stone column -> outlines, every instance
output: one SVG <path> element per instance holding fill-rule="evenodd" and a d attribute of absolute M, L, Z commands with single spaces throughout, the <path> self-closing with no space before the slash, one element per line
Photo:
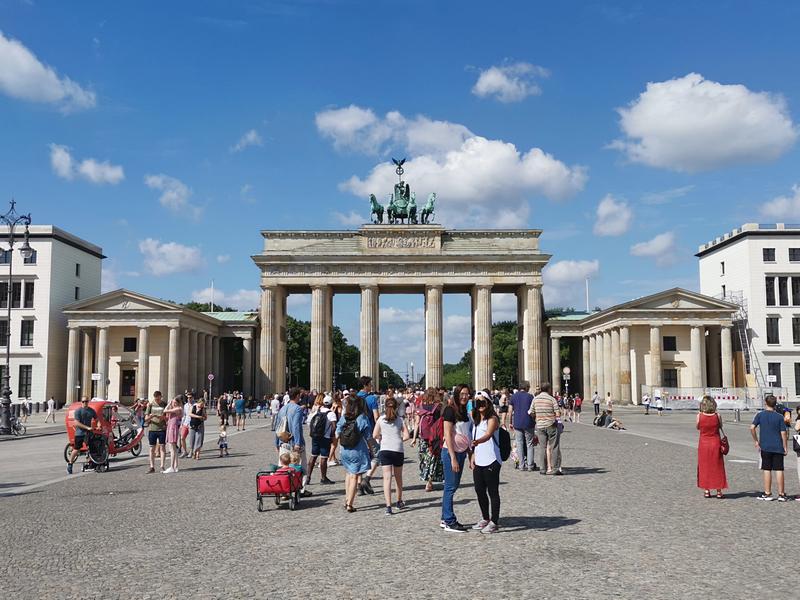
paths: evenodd
<path fill-rule="evenodd" d="M 591 360 L 590 341 L 588 337 L 584 336 L 582 339 L 582 366 L 583 384 L 582 397 L 585 398 L 590 394 L 591 382 Z"/>
<path fill-rule="evenodd" d="M 584 399 L 591 398 L 591 396 L 597 389 L 597 340 L 595 335 L 591 335 L 589 338 L 589 375 L 590 373 L 589 389 L 583 393 L 586 395 Z"/>
<path fill-rule="evenodd" d="M 198 393 L 198 396 L 202 396 L 202 392 L 205 388 L 205 375 L 206 347 L 205 340 L 208 335 L 202 332 L 198 332 L 197 349 L 197 362 L 195 379 Z"/>
<path fill-rule="evenodd" d="M 286 308 L 287 298 L 286 289 L 281 287 L 277 289 L 275 300 L 275 305 L 276 319 L 275 324 L 276 342 L 274 376 L 274 393 L 282 393 L 287 389 L 286 380 L 286 363 L 287 359 L 286 355 L 287 333 L 286 327 L 287 315 Z"/>
<path fill-rule="evenodd" d="M 68 330 L 67 371 L 66 388 L 66 404 L 70 405 L 77 400 L 80 352 L 79 346 L 80 338 L 80 329 L 76 327 L 70 327 Z"/>
<path fill-rule="evenodd" d="M 379 379 L 379 337 L 378 333 L 379 323 L 379 291 L 377 285 L 361 285 L 360 339 L 360 375 L 372 377 L 373 385 L 377 390 Z"/>
<path fill-rule="evenodd" d="M 252 337 L 245 337 L 243 340 L 243 350 L 242 355 L 243 365 L 242 388 L 241 393 L 246 396 L 252 393 L 252 382 L 253 378 L 252 374 L 253 358 L 253 341 Z"/>
<path fill-rule="evenodd" d="M 604 367 L 605 362 L 604 357 L 604 348 L 602 332 L 595 334 L 596 342 L 596 367 L 597 381 L 596 388 L 592 391 L 597 391 L 599 396 L 603 399 L 605 398 L 605 390 Z"/>
<path fill-rule="evenodd" d="M 138 351 L 138 371 L 136 377 L 136 393 L 138 398 L 149 398 L 149 328 L 146 326 L 139 326 Z"/>
<path fill-rule="evenodd" d="M 180 328 L 176 326 L 169 327 L 168 355 L 167 376 L 167 398 L 170 400 L 181 392 L 178 385 L 179 373 Z"/>
<path fill-rule="evenodd" d="M 529 381 L 532 390 L 542 383 L 542 374 L 545 369 L 542 350 L 542 341 L 543 335 L 541 317 L 542 302 L 540 285 L 526 285 L 522 286 L 524 301 L 523 311 L 524 319 L 523 337 L 525 369 L 523 378 Z"/>
<path fill-rule="evenodd" d="M 658 326 L 652 326 L 650 329 L 650 361 L 651 365 L 650 370 L 651 371 L 649 385 L 655 387 L 662 386 L 661 350 L 661 328 Z"/>
<path fill-rule="evenodd" d="M 221 389 L 222 382 L 220 364 L 220 336 L 214 336 L 212 342 L 212 371 L 215 376 L 212 389 L 213 393 L 218 395 Z"/>
<path fill-rule="evenodd" d="M 621 404 L 629 404 L 632 402 L 631 391 L 631 368 L 630 345 L 630 327 L 624 326 L 619 329 L 619 374 L 620 396 L 619 400 Z"/>
<path fill-rule="evenodd" d="M 613 328 L 611 331 L 611 384 L 612 398 L 616 403 L 621 401 L 620 379 L 619 375 L 620 363 L 620 338 L 618 328 Z"/>
<path fill-rule="evenodd" d="M 100 376 L 96 390 L 98 398 L 104 399 L 108 399 L 108 383 L 109 373 L 108 369 L 109 363 L 108 340 L 108 327 L 99 327 L 97 330 L 98 334 L 97 347 L 97 372 Z"/>
<path fill-rule="evenodd" d="M 426 350 L 426 387 L 439 387 L 442 383 L 443 357 L 443 341 L 442 334 L 443 322 L 442 301 L 443 285 L 427 285 L 425 293 L 425 312 L 426 330 L 425 334 Z"/>
<path fill-rule="evenodd" d="M 551 371 L 550 376 L 553 393 L 554 394 L 561 391 L 561 375 L 560 352 L 560 338 L 555 337 L 551 337 L 550 342 L 550 363 Z"/>
<path fill-rule="evenodd" d="M 327 392 L 332 392 L 333 384 L 333 298 L 334 294 L 331 288 L 326 298 L 325 313 L 326 326 L 325 333 L 325 345 L 326 343 L 325 358 L 324 385 L 323 390 Z M 378 320 L 376 315 L 375 341 L 376 357 L 377 362 L 378 348 L 378 329 L 377 324 Z M 379 377 L 379 365 L 374 368 Z M 377 378 L 374 383 L 377 385 L 379 380 Z M 376 313 L 378 301 L 376 296 Z"/>
<path fill-rule="evenodd" d="M 475 285 L 473 292 L 475 299 L 474 322 L 475 336 L 473 349 L 475 369 L 474 380 L 476 389 L 492 388 L 492 371 L 493 367 L 492 350 L 491 285 Z"/>
<path fill-rule="evenodd" d="M 179 327 L 179 350 L 178 373 L 178 384 L 179 392 L 182 393 L 189 387 L 189 357 L 190 333 L 188 329 L 184 327 Z"/>
<path fill-rule="evenodd" d="M 82 362 L 81 385 L 81 396 L 92 397 L 92 381 L 91 376 L 93 369 L 94 354 L 93 351 L 93 341 L 91 333 L 83 329 L 82 336 Z"/>
<path fill-rule="evenodd" d="M 189 331 L 187 381 L 187 388 L 196 392 L 198 392 L 197 388 L 198 356 L 198 331 L 194 330 Z"/>
<path fill-rule="evenodd" d="M 310 373 L 310 387 L 318 391 L 324 390 L 327 379 L 325 371 L 328 363 L 326 353 L 328 347 L 327 338 L 328 326 L 326 317 L 327 307 L 327 297 L 331 291 L 327 285 L 312 286 L 311 334 Z"/>
<path fill-rule="evenodd" d="M 733 387 L 734 383 L 733 372 L 732 340 L 731 335 L 731 326 L 723 326 L 721 329 L 721 365 L 722 387 Z"/>
<path fill-rule="evenodd" d="M 205 369 L 203 375 L 205 388 L 209 390 L 209 384 L 208 375 L 213 373 L 213 335 L 207 334 L 205 340 Z"/>
<path fill-rule="evenodd" d="M 702 327 L 694 326 L 691 329 L 690 345 L 691 357 L 691 386 L 697 388 L 702 387 L 702 350 L 701 345 L 703 342 L 703 336 Z"/>
<path fill-rule="evenodd" d="M 707 359 L 708 379 L 706 383 L 707 387 L 721 387 L 721 357 L 720 344 L 721 338 L 719 329 L 715 327 L 708 329 L 708 334 L 706 343 L 707 351 Z"/>
<path fill-rule="evenodd" d="M 611 335 L 610 331 L 603 331 L 603 376 L 604 386 L 606 394 L 605 399 L 610 391 L 613 400 L 617 400 L 614 397 L 614 393 L 612 375 L 612 350 Z"/>

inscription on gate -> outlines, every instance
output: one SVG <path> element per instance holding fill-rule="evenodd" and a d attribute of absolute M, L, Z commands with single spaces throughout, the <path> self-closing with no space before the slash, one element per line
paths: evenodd
<path fill-rule="evenodd" d="M 367 248 L 401 248 L 405 249 L 412 248 L 437 248 L 437 239 L 433 237 L 376 237 L 367 237 Z"/>

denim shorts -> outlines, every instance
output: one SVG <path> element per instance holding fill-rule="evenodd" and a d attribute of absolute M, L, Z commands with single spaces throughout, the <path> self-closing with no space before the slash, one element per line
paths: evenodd
<path fill-rule="evenodd" d="M 331 439 L 326 437 L 312 437 L 311 452 L 311 456 L 321 456 L 326 458 L 329 456 L 331 444 Z"/>
<path fill-rule="evenodd" d="M 150 446 L 155 446 L 158 441 L 162 446 L 166 444 L 166 430 L 158 431 L 152 431 L 152 430 L 148 432 L 148 440 Z"/>

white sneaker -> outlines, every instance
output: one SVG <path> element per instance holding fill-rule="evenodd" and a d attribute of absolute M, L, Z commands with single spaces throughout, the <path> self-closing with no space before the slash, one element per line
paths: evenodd
<path fill-rule="evenodd" d="M 170 474 L 175 473 L 175 471 L 174 469 L 170 467 L 165 470 L 162 471 L 163 474 Z"/>
<path fill-rule="evenodd" d="M 485 520 L 481 520 L 472 527 L 473 530 L 483 530 L 490 522 L 491 521 Z"/>
<path fill-rule="evenodd" d="M 498 531 L 498 527 L 494 522 L 490 521 L 489 521 L 487 525 L 481 531 L 482 534 L 490 534 L 495 533 Z"/>

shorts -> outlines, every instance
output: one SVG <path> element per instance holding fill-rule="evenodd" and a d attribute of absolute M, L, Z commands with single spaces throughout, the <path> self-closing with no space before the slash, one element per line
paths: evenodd
<path fill-rule="evenodd" d="M 187 438 L 189 430 L 189 426 L 187 425 L 181 425 L 180 430 L 180 435 L 181 439 L 185 440 Z"/>
<path fill-rule="evenodd" d="M 582 407 L 583 406 L 576 406 L 574 409 L 575 412 L 577 413 L 581 413 Z"/>
<path fill-rule="evenodd" d="M 152 430 L 148 432 L 148 440 L 150 446 L 154 446 L 159 442 L 162 446 L 166 444 L 166 430 L 158 431 L 152 431 Z"/>
<path fill-rule="evenodd" d="M 85 436 L 76 436 L 75 435 L 73 448 L 78 450 L 80 451 L 84 444 L 86 439 Z"/>
<path fill-rule="evenodd" d="M 226 442 L 223 442 L 219 443 L 219 449 L 228 449 L 228 443 Z"/>
<path fill-rule="evenodd" d="M 236 411 L 236 415 L 240 417 L 241 417 L 245 415 L 245 412 L 243 411 Z"/>
<path fill-rule="evenodd" d="M 311 452 L 311 456 L 314 457 L 321 456 L 325 458 L 329 456 L 331 444 L 331 439 L 326 437 L 312 437 Z"/>
<path fill-rule="evenodd" d="M 404 453 L 395 451 L 381 450 L 378 454 L 379 461 L 381 466 L 402 467 L 404 462 Z"/>
<path fill-rule="evenodd" d="M 761 453 L 761 470 L 766 471 L 784 471 L 784 454 L 782 453 L 769 452 L 762 450 Z"/>

